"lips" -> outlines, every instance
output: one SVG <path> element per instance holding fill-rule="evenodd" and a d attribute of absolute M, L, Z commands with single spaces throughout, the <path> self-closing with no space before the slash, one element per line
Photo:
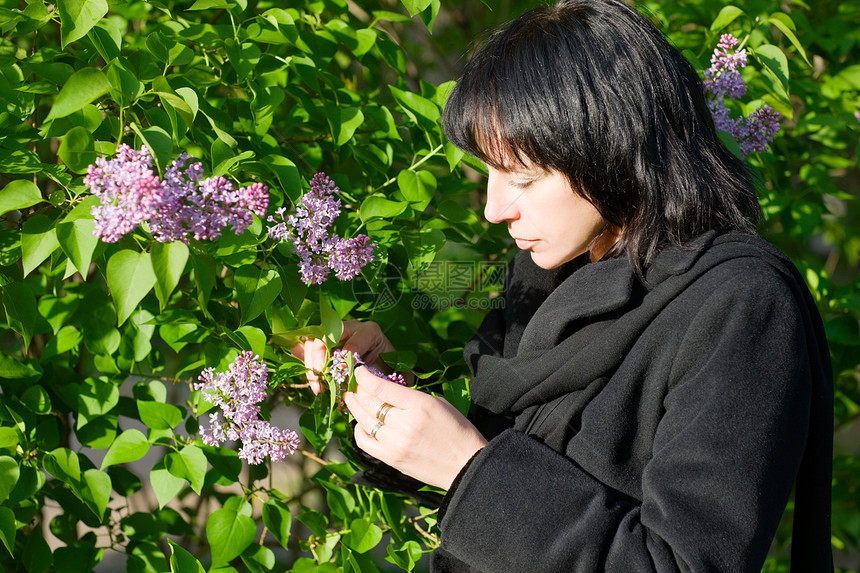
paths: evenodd
<path fill-rule="evenodd" d="M 539 240 L 533 239 L 522 239 L 514 237 L 516 244 L 520 249 L 525 250 L 531 249 Z"/>

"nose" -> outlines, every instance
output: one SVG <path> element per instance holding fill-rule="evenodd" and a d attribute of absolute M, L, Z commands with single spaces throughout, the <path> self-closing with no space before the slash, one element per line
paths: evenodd
<path fill-rule="evenodd" d="M 514 197 L 511 193 L 512 189 L 504 180 L 504 174 L 493 168 L 489 168 L 487 188 L 487 197 L 484 209 L 484 217 L 491 223 L 499 223 L 504 221 L 513 220 L 518 217 L 518 211 Z"/>

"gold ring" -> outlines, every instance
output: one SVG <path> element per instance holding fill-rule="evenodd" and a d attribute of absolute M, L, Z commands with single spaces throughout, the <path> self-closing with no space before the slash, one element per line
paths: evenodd
<path fill-rule="evenodd" d="M 382 422 L 378 422 L 371 430 L 370 432 L 370 436 L 374 439 L 376 439 L 376 435 L 380 428 L 384 425 Z"/>
<path fill-rule="evenodd" d="M 393 406 L 387 402 L 383 402 L 380 406 L 377 411 L 376 416 L 380 423 L 384 423 L 385 417 L 388 412 Z"/>

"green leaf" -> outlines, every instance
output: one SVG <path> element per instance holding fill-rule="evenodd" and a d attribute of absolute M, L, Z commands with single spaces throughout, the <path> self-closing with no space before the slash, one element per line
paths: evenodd
<path fill-rule="evenodd" d="M 42 358 L 43 361 L 78 347 L 83 340 L 81 332 L 74 326 L 68 325 L 61 328 L 54 337 L 49 340 L 43 353 Z"/>
<path fill-rule="evenodd" d="M 390 219 L 404 212 L 408 206 L 408 203 L 403 201 L 392 201 L 380 195 L 374 195 L 366 198 L 362 203 L 359 209 L 360 217 L 363 223 L 376 218 Z"/>
<path fill-rule="evenodd" d="M 70 43 L 81 38 L 107 14 L 108 10 L 107 0 L 57 0 L 61 23 L 61 46 L 65 48 Z"/>
<path fill-rule="evenodd" d="M 16 529 L 15 516 L 11 509 L 4 507 L 0 507 L 0 538 L 10 555 L 13 555 L 14 544 L 16 533 Z"/>
<path fill-rule="evenodd" d="M 185 445 L 178 453 L 172 452 L 165 457 L 165 465 L 170 473 L 177 477 L 188 479 L 193 491 L 199 495 L 202 489 L 206 473 L 207 465 L 207 459 L 204 453 L 198 446 L 192 445 Z"/>
<path fill-rule="evenodd" d="M 763 44 L 755 49 L 755 53 L 758 58 L 778 80 L 785 91 L 788 92 L 789 86 L 789 72 L 787 58 L 780 48 L 776 46 L 768 44 Z"/>
<path fill-rule="evenodd" d="M 277 178 L 285 194 L 295 203 L 301 195 L 301 183 L 298 170 L 294 163 L 288 159 L 282 156 L 272 155 L 263 158 L 263 162 L 266 166 Z"/>
<path fill-rule="evenodd" d="M 425 268 L 435 259 L 436 255 L 446 242 L 445 234 L 440 229 L 426 229 L 419 231 L 407 229 L 402 229 L 400 235 L 414 271 L 418 271 Z"/>
<path fill-rule="evenodd" d="M 193 124 L 196 113 L 196 111 L 191 108 L 184 98 L 174 94 L 166 92 L 155 92 L 162 101 L 162 105 L 166 108 L 172 108 L 180 116 L 187 126 L 191 126 Z"/>
<path fill-rule="evenodd" d="M 130 250 L 121 250 L 113 255 L 107 263 L 106 279 L 117 309 L 117 318 L 119 326 L 130 316 L 142 299 L 146 296 L 156 283 L 156 278 L 149 253 L 140 253 Z"/>
<path fill-rule="evenodd" d="M 59 148 L 57 154 L 68 167 L 76 173 L 81 174 L 86 173 L 89 165 L 94 163 L 97 156 L 95 148 L 94 137 L 85 127 L 77 126 L 68 131 L 63 138 Z"/>
<path fill-rule="evenodd" d="M 44 573 L 49 570 L 53 562 L 53 555 L 50 547 L 46 541 L 40 528 L 34 528 L 29 535 L 23 551 L 23 561 L 25 570 L 31 573 Z"/>
<path fill-rule="evenodd" d="M 20 474 L 20 469 L 17 461 L 13 458 L 9 456 L 0 456 L 0 502 L 5 501 L 14 488 L 18 481 Z"/>
<path fill-rule="evenodd" d="M 256 531 L 256 527 L 253 520 L 249 517 L 227 508 L 222 508 L 212 513 L 206 523 L 207 538 L 212 549 L 212 562 L 214 566 L 228 563 L 238 556 L 253 542 Z"/>
<path fill-rule="evenodd" d="M 35 296 L 25 283 L 13 282 L 3 287 L 3 305 L 10 328 L 22 336 L 26 353 L 35 330 L 38 313 Z"/>
<path fill-rule="evenodd" d="M 343 321 L 321 291 L 320 300 L 320 307 L 321 321 L 329 349 L 336 346 L 340 341 L 343 331 Z"/>
<path fill-rule="evenodd" d="M 173 151 L 173 145 L 172 138 L 169 133 L 160 127 L 154 126 L 141 130 L 134 122 L 129 125 L 143 143 L 148 147 L 153 157 L 158 171 L 164 171 L 171 156 Z"/>
<path fill-rule="evenodd" d="M 291 515 L 287 505 L 277 500 L 269 500 L 263 504 L 262 513 L 263 522 L 266 527 L 275 537 L 284 549 L 288 549 L 289 535 L 291 528 Z"/>
<path fill-rule="evenodd" d="M 95 229 L 94 220 L 81 218 L 71 222 L 64 222 L 56 225 L 56 234 L 60 247 L 84 279 L 88 277 L 90 265 L 94 251 L 100 242 L 94 233 Z"/>
<path fill-rule="evenodd" d="M 325 115 L 329 122 L 334 140 L 337 146 L 342 146 L 351 140 L 356 130 L 364 121 L 364 116 L 359 108 L 354 107 L 342 106 L 332 103 L 327 103 L 325 107 Z"/>
<path fill-rule="evenodd" d="M 42 371 L 38 363 L 27 360 L 23 362 L 18 361 L 4 353 L 0 352 L 0 378 L 11 379 L 36 379 L 42 375 Z"/>
<path fill-rule="evenodd" d="M 254 265 L 244 265 L 236 269 L 234 283 L 243 324 L 255 318 L 266 310 L 276 299 L 282 288 L 282 280 L 275 269 L 262 269 Z"/>
<path fill-rule="evenodd" d="M 170 566 L 171 573 L 206 573 L 206 571 L 197 559 L 189 552 L 169 539 L 168 543 L 171 549 Z"/>
<path fill-rule="evenodd" d="M 189 257 L 189 250 L 186 244 L 180 241 L 175 241 L 168 243 L 154 242 L 152 246 L 151 258 L 154 273 L 156 277 L 155 290 L 162 310 L 166 307 L 168 299 L 175 289 L 184 272 L 185 267 Z"/>
<path fill-rule="evenodd" d="M 9 448 L 13 448 L 18 445 L 19 441 L 18 437 L 18 433 L 13 427 L 0 427 L 0 449 Z"/>
<path fill-rule="evenodd" d="M 435 194 L 437 186 L 437 182 L 435 177 L 431 172 L 422 170 L 417 172 L 409 170 L 403 170 L 398 175 L 397 180 L 398 186 L 405 199 L 409 201 L 417 211 L 423 211 L 430 202 Z"/>
<path fill-rule="evenodd" d="M 27 389 L 21 397 L 21 402 L 31 411 L 40 415 L 46 415 L 51 412 L 52 406 L 50 398 L 44 387 L 40 385 L 33 385 Z"/>
<path fill-rule="evenodd" d="M 78 454 L 66 448 L 60 448 L 55 449 L 45 456 L 43 462 L 45 468 L 51 475 L 64 482 L 72 484 L 80 481 L 81 478 L 80 465 Z"/>
<path fill-rule="evenodd" d="M 343 543 L 348 547 L 359 553 L 364 553 L 375 547 L 382 539 L 382 530 L 374 524 L 362 519 L 354 519 L 350 525 L 350 532 L 343 539 Z"/>
<path fill-rule="evenodd" d="M 107 414 L 119 403 L 119 390 L 116 384 L 100 378 L 86 378 L 80 387 L 80 391 L 78 397 L 78 409 L 79 413 L 77 427 L 79 428 L 85 425 L 89 419 Z"/>
<path fill-rule="evenodd" d="M 122 31 L 112 27 L 110 27 L 109 20 L 104 20 L 99 23 L 104 25 L 98 25 L 92 28 L 88 33 L 88 37 L 102 58 L 106 62 L 110 62 L 116 59 L 121 53 L 122 39 Z"/>
<path fill-rule="evenodd" d="M 33 181 L 23 180 L 13 180 L 4 187 L 0 194 L 0 215 L 15 210 L 23 209 L 45 201 L 42 197 L 41 192 Z"/>
<path fill-rule="evenodd" d="M 128 429 L 118 436 L 110 447 L 101 464 L 101 469 L 117 464 L 135 461 L 144 457 L 149 450 L 150 446 L 149 442 L 142 432 L 136 429 Z"/>
<path fill-rule="evenodd" d="M 43 214 L 36 214 L 23 223 L 22 229 L 21 242 L 23 273 L 25 277 L 35 269 L 59 247 L 56 230 L 53 221 Z"/>
<path fill-rule="evenodd" d="M 388 86 L 396 102 L 416 124 L 420 125 L 426 129 L 434 129 L 438 124 L 441 117 L 439 108 L 436 104 L 420 95 L 414 93 L 401 90 L 393 86 Z"/>
<path fill-rule="evenodd" d="M 227 0 L 196 0 L 192 6 L 186 9 L 190 11 L 213 9 L 229 9 L 236 6 L 236 2 Z"/>
<path fill-rule="evenodd" d="M 159 508 L 162 508 L 176 497 L 183 488 L 186 481 L 173 475 L 166 469 L 164 459 L 155 465 L 150 473 L 150 483 L 157 500 L 159 504 Z"/>
<path fill-rule="evenodd" d="M 248 568 L 251 573 L 268 573 L 274 570 L 276 563 L 275 553 L 267 547 L 257 544 L 253 544 L 241 554 L 241 558 L 243 562 Z"/>
<path fill-rule="evenodd" d="M 93 468 L 85 471 L 83 475 L 84 481 L 84 487 L 82 487 L 80 492 L 82 499 L 90 509 L 92 509 L 98 518 L 102 520 L 106 507 L 110 500 L 110 494 L 112 487 L 110 476 L 105 472 Z"/>
<path fill-rule="evenodd" d="M 402 3 L 406 8 L 411 16 L 414 16 L 421 12 L 431 4 L 432 0 L 402 0 Z"/>
<path fill-rule="evenodd" d="M 141 421 L 150 428 L 157 430 L 171 430 L 180 424 L 185 416 L 184 411 L 175 405 L 151 401 L 138 401 L 137 406 Z"/>
<path fill-rule="evenodd" d="M 238 328 L 235 332 L 235 334 L 242 344 L 243 349 L 252 351 L 258 356 L 263 357 L 265 351 L 267 339 L 266 334 L 260 329 L 256 327 L 246 325 Z"/>
<path fill-rule="evenodd" d="M 740 16 L 744 14 L 742 10 L 734 6 L 729 5 L 722 8 L 717 17 L 711 25 L 710 30 L 713 33 L 718 32 L 727 26 Z"/>
<path fill-rule="evenodd" d="M 101 70 L 91 67 L 87 67 L 76 72 L 67 80 L 55 98 L 53 106 L 45 120 L 46 122 L 55 119 L 65 117 L 78 111 L 86 105 L 110 91 L 111 85 L 108 79 Z"/>
<path fill-rule="evenodd" d="M 770 15 L 768 20 L 771 24 L 778 28 L 792 44 L 797 50 L 807 64 L 811 66 L 811 64 L 802 45 L 795 34 L 795 26 L 793 20 L 786 14 L 779 12 Z"/>

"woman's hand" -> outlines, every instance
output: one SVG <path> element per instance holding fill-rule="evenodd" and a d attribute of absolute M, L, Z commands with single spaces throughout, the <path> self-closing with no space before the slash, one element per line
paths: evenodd
<path fill-rule="evenodd" d="M 447 490 L 460 471 L 473 455 L 488 443 L 480 432 L 446 400 L 374 376 L 364 367 L 355 370 L 357 385 L 357 392 L 344 394 L 345 403 L 357 421 L 354 433 L 357 445 L 364 451 L 391 466 L 423 482 Z M 392 405 L 383 416 L 384 424 L 375 429 L 375 438 L 370 435 L 380 421 L 377 417 L 384 403 Z"/>
<path fill-rule="evenodd" d="M 379 357 L 382 353 L 394 351 L 394 347 L 385 336 L 378 324 L 368 321 L 349 320 L 344 322 L 340 343 L 345 351 L 358 353 L 364 362 L 382 370 L 382 361 Z M 308 371 L 306 375 L 312 391 L 316 394 L 320 393 L 324 388 L 317 375 L 325 366 L 327 352 L 324 341 L 317 339 L 309 339 L 291 349 L 293 355 L 303 360 Z"/>

